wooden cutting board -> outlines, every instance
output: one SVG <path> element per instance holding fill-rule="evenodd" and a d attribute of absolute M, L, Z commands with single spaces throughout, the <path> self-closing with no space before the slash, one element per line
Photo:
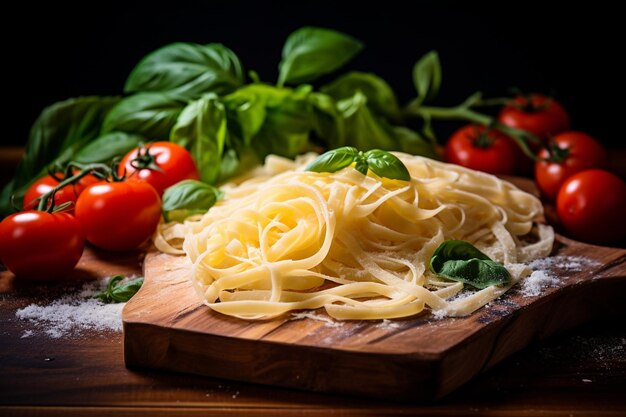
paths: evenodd
<path fill-rule="evenodd" d="M 598 261 L 597 265 L 578 271 L 559 269 L 551 271 L 561 279 L 560 285 L 542 290 L 541 296 L 528 297 L 513 289 L 496 301 L 467 317 L 437 319 L 427 312 L 412 318 L 391 321 L 360 321 L 332 322 L 321 311 L 314 312 L 317 318 L 300 318 L 290 314 L 277 319 L 262 321 L 245 321 L 216 313 L 201 303 L 189 280 L 185 258 L 158 253 L 148 253 L 144 264 L 145 284 L 125 307 L 123 313 L 125 362 L 128 367 L 161 369 L 278 386 L 396 400 L 425 401 L 440 398 L 533 341 L 607 314 L 624 314 L 626 310 L 626 250 L 588 245 L 558 236 L 553 255 L 580 256 Z"/>

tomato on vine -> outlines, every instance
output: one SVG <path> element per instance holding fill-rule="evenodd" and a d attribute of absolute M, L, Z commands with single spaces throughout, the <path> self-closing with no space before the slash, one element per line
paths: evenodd
<path fill-rule="evenodd" d="M 532 94 L 527 96 L 521 95 L 514 98 L 506 105 L 502 108 L 498 118 L 500 123 L 511 128 L 522 130 L 531 133 L 543 141 L 547 140 L 550 136 L 570 129 L 570 117 L 562 105 L 554 99 L 540 94 Z"/>
<path fill-rule="evenodd" d="M 517 146 L 509 137 L 494 129 L 490 129 L 483 126 L 470 124 L 463 127 L 452 134 L 445 147 L 445 157 L 448 162 L 493 174 L 513 174 L 516 166 Z"/>
<path fill-rule="evenodd" d="M 566 230 L 573 238 L 597 244 L 608 244 L 617 242 L 626 238 L 626 223 L 623 218 L 626 211 L 626 183 L 615 175 L 607 171 L 596 169 L 592 169 L 579 172 L 568 178 L 561 187 L 557 197 L 557 213 Z"/>
<path fill-rule="evenodd" d="M 27 190 L 24 196 L 23 203 L 24 210 L 31 210 L 37 207 L 39 203 L 39 198 L 48 193 L 58 185 L 66 177 L 61 173 L 49 174 L 40 178 L 31 185 Z M 73 213 L 75 202 L 82 191 L 90 184 L 98 181 L 97 178 L 91 175 L 87 175 L 74 184 L 69 184 L 59 190 L 55 194 L 54 201 L 55 205 L 59 206 L 65 203 L 71 203 L 68 208 L 68 213 Z"/>
<path fill-rule="evenodd" d="M 161 141 L 138 147 L 127 153 L 123 158 L 118 168 L 118 175 L 142 180 L 151 184 L 161 196 L 165 189 L 185 179 L 199 179 L 199 173 L 194 161 L 188 151 L 183 147 L 177 144 L 170 142 Z"/>
<path fill-rule="evenodd" d="M 0 258 L 5 266 L 18 277 L 25 279 L 41 280 L 63 278 L 72 271 L 82 255 L 84 244 L 84 236 L 78 220 L 73 216 L 65 212 L 50 212 L 30 210 L 9 215 L 0 224 Z"/>
<path fill-rule="evenodd" d="M 151 237 L 157 226 L 161 216 L 161 200 L 156 190 L 147 182 L 131 179 L 118 181 L 101 181 L 88 186 L 81 194 L 76 203 L 75 215 L 83 227 L 87 241 L 102 249 L 117 251 L 136 249 Z"/>
<path fill-rule="evenodd" d="M 558 134 L 550 141 L 549 146 L 540 150 L 535 166 L 535 178 L 538 186 L 544 195 L 550 199 L 554 200 L 566 179 L 578 172 L 593 168 L 601 168 L 606 165 L 608 156 L 606 152 L 599 142 L 585 133 L 573 131 L 569 131 Z"/>

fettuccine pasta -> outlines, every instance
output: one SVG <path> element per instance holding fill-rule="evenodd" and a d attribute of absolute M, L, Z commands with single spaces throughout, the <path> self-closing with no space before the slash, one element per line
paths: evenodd
<path fill-rule="evenodd" d="M 270 156 L 263 167 L 238 180 L 223 186 L 224 198 L 204 215 L 181 224 L 173 223 L 162 226 L 155 242 L 162 251 L 186 255 L 189 259 L 194 286 L 206 304 L 217 312 L 246 319 L 267 319 L 295 310 L 324 308 L 335 319 L 387 319 L 416 315 L 426 308 L 448 316 L 467 315 L 501 295 L 531 271 L 523 263 L 549 255 L 555 235 L 549 226 L 533 224 L 533 219 L 542 213 L 542 205 L 537 198 L 494 176 L 417 156 L 394 153 L 407 167 L 412 179 L 408 182 L 377 177 L 370 172 L 367 177 L 351 167 L 332 173 L 316 173 L 303 170 L 315 155 L 306 155 L 294 161 Z M 513 277 L 508 284 L 464 292 L 464 284 L 440 278 L 428 270 L 431 253 L 446 239 L 465 240 L 505 266 Z"/>

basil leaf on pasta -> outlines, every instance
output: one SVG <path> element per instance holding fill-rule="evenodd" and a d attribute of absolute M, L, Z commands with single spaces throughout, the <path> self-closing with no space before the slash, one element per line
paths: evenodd
<path fill-rule="evenodd" d="M 332 173 L 340 170 L 352 164 L 360 153 L 356 148 L 350 147 L 342 147 L 331 151 L 329 151 L 317 157 L 314 161 L 310 163 L 306 169 L 309 171 L 318 172 L 328 172 Z"/>
<path fill-rule="evenodd" d="M 405 165 L 394 155 L 388 152 L 377 149 L 366 151 L 364 155 L 366 159 L 369 169 L 377 175 L 381 177 L 406 181 L 410 181 L 410 175 Z"/>
<path fill-rule="evenodd" d="M 430 270 L 439 276 L 451 280 L 465 283 L 479 289 L 483 289 L 493 285 L 499 285 L 506 284 L 510 279 L 510 275 L 507 269 L 502 265 L 492 260 L 486 255 L 469 243 L 465 241 L 455 240 L 446 240 L 436 249 L 431 258 L 430 263 Z"/>
<path fill-rule="evenodd" d="M 205 213 L 222 197 L 223 193 L 218 189 L 208 184 L 195 180 L 184 180 L 166 189 L 163 195 L 162 211 L 165 221 L 171 221 L 182 222 L 188 217 L 192 215 Z"/>

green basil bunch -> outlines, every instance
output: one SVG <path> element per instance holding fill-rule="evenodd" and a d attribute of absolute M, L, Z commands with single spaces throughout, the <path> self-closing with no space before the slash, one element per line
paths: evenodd
<path fill-rule="evenodd" d="M 400 106 L 393 90 L 386 81 L 372 73 L 350 71 L 323 85 L 310 85 L 322 77 L 338 70 L 363 50 L 364 45 L 353 37 L 333 30 L 316 27 L 304 27 L 293 32 L 287 37 L 279 64 L 276 83 L 262 82 L 254 71 L 246 72 L 240 58 L 223 44 L 172 43 L 149 54 L 133 68 L 124 86 L 125 97 L 80 97 L 57 103 L 44 110 L 33 126 L 24 156 L 13 180 L 0 192 L 0 215 L 9 214 L 12 195 L 18 206 L 25 190 L 52 166 L 61 166 L 73 160 L 88 163 L 109 161 L 124 154 L 142 142 L 170 140 L 185 146 L 192 153 L 204 183 L 215 184 L 239 174 L 260 163 L 270 153 L 290 157 L 312 150 L 351 147 L 363 152 L 373 149 L 404 152 L 435 157 L 432 121 L 436 119 L 464 119 L 488 123 L 492 120 L 472 109 L 482 103 L 479 95 L 465 102 L 461 108 L 445 109 L 425 106 L 435 99 L 441 84 L 442 72 L 437 53 L 429 52 L 412 68 L 417 97 L 404 108 Z M 397 162 L 370 151 L 369 156 L 355 156 L 357 169 L 395 178 L 406 178 L 406 172 L 396 170 Z M 417 117 L 418 123 L 407 123 Z"/>

